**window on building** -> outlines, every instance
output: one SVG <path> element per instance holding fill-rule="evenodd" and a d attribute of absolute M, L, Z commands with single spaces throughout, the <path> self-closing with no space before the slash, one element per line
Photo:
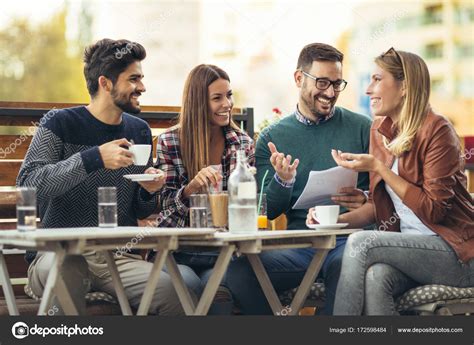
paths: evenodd
<path fill-rule="evenodd" d="M 443 10 L 443 5 L 441 4 L 436 4 L 438 5 L 434 5 L 425 7 L 423 21 L 425 25 L 437 24 L 441 24 L 442 22 Z"/>
<path fill-rule="evenodd" d="M 467 44 L 460 44 L 456 45 L 456 57 L 461 59 L 466 58 L 470 58 L 474 57 L 474 44 L 469 44 L 465 43 Z"/>
<path fill-rule="evenodd" d="M 424 56 L 428 59 L 435 59 L 442 58 L 443 56 L 443 43 L 439 42 L 440 43 L 434 43 L 426 45 L 424 49 Z"/>
<path fill-rule="evenodd" d="M 455 21 L 458 24 L 469 24 L 474 22 L 474 6 L 466 6 L 462 4 L 457 4 L 454 11 Z"/>

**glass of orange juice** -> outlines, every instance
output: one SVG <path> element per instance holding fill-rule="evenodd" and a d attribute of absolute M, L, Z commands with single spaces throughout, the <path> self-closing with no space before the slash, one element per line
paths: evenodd
<path fill-rule="evenodd" d="M 261 230 L 266 230 L 268 229 L 267 210 L 267 204 L 266 195 L 267 194 L 263 193 L 260 208 L 256 211 L 258 211 L 258 229 Z M 260 192 L 257 196 L 257 207 L 260 200 Z"/>

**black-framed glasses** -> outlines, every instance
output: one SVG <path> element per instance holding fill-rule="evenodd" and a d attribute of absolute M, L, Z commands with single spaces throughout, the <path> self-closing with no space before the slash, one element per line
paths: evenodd
<path fill-rule="evenodd" d="M 344 79 L 340 80 L 332 81 L 326 78 L 320 78 L 313 76 L 310 74 L 306 72 L 301 70 L 302 74 L 311 79 L 315 80 L 316 88 L 320 90 L 325 90 L 329 88 L 332 85 L 335 92 L 340 92 L 344 90 L 347 85 L 347 81 L 343 80 Z"/>

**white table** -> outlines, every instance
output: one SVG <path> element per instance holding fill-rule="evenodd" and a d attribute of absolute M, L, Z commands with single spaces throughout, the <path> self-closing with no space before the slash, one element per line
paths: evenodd
<path fill-rule="evenodd" d="M 81 228 L 59 229 L 40 229 L 28 232 L 20 232 L 16 230 L 0 231 L 0 277 L 6 301 L 10 315 L 19 315 L 3 253 L 4 249 L 16 248 L 40 251 L 50 251 L 55 253 L 52 267 L 47 279 L 39 310 L 38 315 L 46 315 L 53 293 L 56 295 L 66 315 L 77 315 L 78 313 L 64 282 L 59 273 L 62 264 L 66 255 L 79 255 L 92 250 L 103 252 L 108 264 L 121 309 L 124 315 L 133 315 L 118 273 L 112 251 L 123 246 L 134 238 L 138 239 L 132 249 L 155 249 L 159 253 L 154 263 L 154 269 L 147 284 L 156 286 L 166 258 L 171 256 L 170 251 L 177 249 L 179 237 L 184 236 L 188 239 L 198 238 L 202 240 L 208 237 L 213 237 L 215 229 L 187 229 L 136 227 L 119 227 L 117 228 Z M 144 298 L 142 302 L 144 306 L 150 303 Z"/>
<path fill-rule="evenodd" d="M 362 229 L 342 229 L 340 230 L 297 230 L 275 231 L 259 231 L 253 234 L 216 233 L 213 237 L 199 238 L 188 238 L 184 236 L 179 236 L 179 249 L 186 249 L 207 251 L 211 249 L 220 251 L 219 255 L 210 278 L 196 307 L 191 298 L 189 291 L 180 274 L 173 256 L 169 254 L 166 260 L 167 268 L 176 289 L 186 315 L 206 315 L 229 264 L 234 252 L 246 254 L 274 314 L 277 315 L 283 311 L 283 307 L 258 255 L 265 250 L 297 248 L 313 248 L 317 250 L 290 306 L 290 315 L 296 315 L 303 305 L 329 251 L 335 247 L 336 241 L 336 235 L 346 235 Z M 156 282 L 151 279 L 145 289 L 142 302 L 138 311 L 138 315 L 144 315 L 148 313 L 151 297 L 156 287 Z M 155 263 L 166 259 L 158 254 Z"/>

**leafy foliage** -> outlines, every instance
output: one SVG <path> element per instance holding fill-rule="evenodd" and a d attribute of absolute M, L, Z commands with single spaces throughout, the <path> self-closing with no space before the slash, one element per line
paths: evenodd
<path fill-rule="evenodd" d="M 83 49 L 76 49 L 79 43 L 66 40 L 66 24 L 67 10 L 64 9 L 54 15 L 46 22 L 33 26 L 26 18 L 16 18 L 4 29 L 0 33 L 0 94 L 0 99 L 6 101 L 68 102 L 87 102 L 89 98 L 82 71 L 83 65 L 81 56 Z"/>

